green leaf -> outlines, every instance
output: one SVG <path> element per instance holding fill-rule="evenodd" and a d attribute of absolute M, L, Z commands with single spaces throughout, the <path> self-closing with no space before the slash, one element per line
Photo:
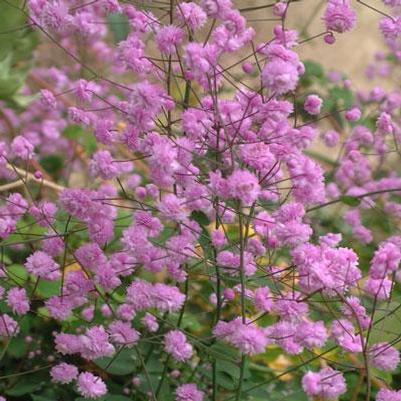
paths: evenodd
<path fill-rule="evenodd" d="M 130 27 L 128 18 L 125 14 L 117 13 L 116 14 L 112 14 L 108 16 L 108 24 L 111 31 L 113 35 L 114 41 L 117 43 L 124 40 L 128 37 L 130 31 Z"/>
<path fill-rule="evenodd" d="M 82 127 L 81 127 L 77 125 L 68 125 L 70 126 L 66 127 L 63 133 L 63 135 L 67 138 L 72 140 L 79 141 L 80 138 L 85 135 L 85 132 Z"/>
<path fill-rule="evenodd" d="M 148 361 L 146 365 L 147 370 L 151 375 L 152 376 L 160 376 L 164 369 L 163 364 L 160 363 L 160 354 L 155 352 L 151 356 Z"/>
<path fill-rule="evenodd" d="M 144 374 L 139 374 L 138 376 L 141 382 L 138 389 L 141 393 L 146 394 L 153 389 L 153 390 L 157 389 L 160 381 L 161 372 L 153 374 L 148 371 L 149 376 L 148 377 Z M 158 401 L 172 401 L 175 399 L 171 397 L 171 392 L 169 382 L 168 380 L 164 380 L 163 384 L 161 387 L 158 399 Z M 163 370 L 163 364 L 159 361 L 159 365 Z M 145 399 L 148 400 L 147 396 Z"/>
<path fill-rule="evenodd" d="M 38 94 L 30 95 L 26 95 L 19 93 L 15 93 L 10 100 L 11 102 L 20 108 L 25 108 L 34 101 L 38 99 L 39 99 L 40 95 Z"/>
<path fill-rule="evenodd" d="M 22 13 L 20 9 L 21 4 L 19 0 L 11 0 L 2 3 L 0 17 L 0 25 L 4 33 L 1 35 L 0 46 L 0 59 L 3 59 L 7 55 L 12 54 L 13 63 L 26 60 L 30 61 L 33 50 L 39 42 L 39 34 L 30 27 L 24 26 L 27 22 L 27 16 Z M 22 28 L 17 30 L 14 28 L 18 28 Z"/>
<path fill-rule="evenodd" d="M 97 142 L 95 136 L 89 134 L 85 134 L 87 135 L 83 138 L 83 146 L 85 150 L 88 155 L 91 155 L 96 152 L 97 148 Z"/>
<path fill-rule="evenodd" d="M 400 299 L 395 299 L 393 296 L 393 301 L 388 304 L 386 303 L 384 307 L 376 310 L 374 317 L 374 321 L 375 323 L 371 331 L 369 343 L 373 344 L 379 342 L 386 342 L 391 343 L 397 339 L 398 335 L 401 331 L 401 316 Z M 396 341 L 395 345 L 398 349 L 400 347 L 400 343 Z"/>
<path fill-rule="evenodd" d="M 4 100 L 11 97 L 15 93 L 21 88 L 24 82 L 24 76 L 17 71 L 13 72 L 12 69 L 12 55 L 8 54 L 5 58 L 0 61 L 0 98 Z"/>
<path fill-rule="evenodd" d="M 54 281 L 40 280 L 36 290 L 37 295 L 38 294 L 45 299 L 47 299 L 53 296 L 61 295 L 60 294 L 61 281 Z"/>
<path fill-rule="evenodd" d="M 25 268 L 24 266 L 18 264 L 14 264 L 6 268 L 7 272 L 12 280 L 18 284 L 19 286 L 23 286 L 26 281 L 28 277 L 28 273 Z"/>
<path fill-rule="evenodd" d="M 336 103 L 336 105 L 340 108 L 345 108 L 347 109 L 351 107 L 354 103 L 354 98 L 353 94 L 350 90 L 343 87 L 339 87 L 337 86 L 335 87 L 330 89 L 329 94 L 330 98 L 332 98 Z"/>
<path fill-rule="evenodd" d="M 219 387 L 221 387 L 227 390 L 231 390 L 231 391 L 235 390 L 238 386 L 238 382 L 231 377 L 223 371 L 219 371 L 217 372 L 216 373 L 216 381 Z M 201 370 L 200 368 L 201 374 L 205 376 L 210 380 L 212 380 L 212 372 L 210 369 L 206 369 L 202 368 Z"/>
<path fill-rule="evenodd" d="M 362 201 L 358 198 L 351 196 L 345 195 L 340 198 L 342 203 L 346 204 L 346 205 L 354 207 L 358 206 L 361 202 Z"/>
<path fill-rule="evenodd" d="M 58 399 L 57 395 L 54 390 L 50 389 L 45 389 L 47 390 L 43 391 L 39 394 L 32 394 L 30 395 L 33 401 L 53 401 Z"/>
<path fill-rule="evenodd" d="M 324 70 L 322 65 L 316 62 L 311 60 L 307 60 L 304 64 L 307 75 L 308 74 L 315 77 L 319 78 L 323 78 L 325 74 L 324 75 Z"/>
<path fill-rule="evenodd" d="M 117 356 L 98 359 L 95 362 L 96 365 L 103 369 L 107 372 L 114 375 L 126 375 L 131 373 L 135 371 L 137 367 L 137 363 L 135 354 L 132 349 L 123 349 Z"/>
<path fill-rule="evenodd" d="M 46 307 L 39 307 L 38 310 L 38 314 L 42 317 L 50 317 L 50 313 Z"/>
<path fill-rule="evenodd" d="M 6 102 L 8 106 L 15 107 L 24 107 L 34 99 L 34 97 L 22 95 L 21 90 L 24 85 L 28 73 L 32 65 L 33 59 L 32 54 L 39 41 L 39 34 L 31 28 L 27 26 L 27 16 L 18 9 L 21 5 L 18 0 L 10 0 L 1 5 L 0 20 L 0 24 L 3 33 L 0 42 L 0 99 Z"/>
<path fill-rule="evenodd" d="M 305 75 L 320 79 L 324 78 L 324 71 L 323 66 L 315 61 L 310 60 L 306 60 L 304 63 L 305 69 Z"/>
<path fill-rule="evenodd" d="M 191 214 L 191 219 L 195 221 L 202 226 L 208 226 L 210 223 L 210 221 L 206 214 L 201 211 L 193 211 Z"/>
<path fill-rule="evenodd" d="M 216 365 L 216 380 L 218 385 L 223 388 L 229 390 L 234 390 L 238 387 L 238 383 L 240 379 L 240 369 L 238 364 L 217 358 Z M 244 369 L 244 380 L 248 379 L 252 376 L 247 365 L 246 365 Z M 210 379 L 212 379 L 212 371 L 206 369 L 201 372 Z"/>
<path fill-rule="evenodd" d="M 28 348 L 27 349 L 27 344 L 24 338 L 20 337 L 18 337 L 12 339 L 7 349 L 7 354 L 14 358 L 20 358 L 24 356 L 27 352 Z"/>
<path fill-rule="evenodd" d="M 308 398 L 302 388 L 298 384 L 291 381 L 291 385 L 284 389 L 280 391 L 280 389 L 276 389 L 273 391 L 267 391 L 266 388 L 261 388 L 259 387 L 253 390 L 247 392 L 253 401 L 265 401 L 268 397 L 268 399 L 284 401 L 308 401 Z"/>
<path fill-rule="evenodd" d="M 183 317 L 182 322 L 180 327 L 183 329 L 188 329 L 193 332 L 195 332 L 203 329 L 202 323 L 198 320 L 197 316 L 193 314 L 185 313 Z"/>
<path fill-rule="evenodd" d="M 69 139 L 73 140 L 81 144 L 85 150 L 87 154 L 92 155 L 96 151 L 97 147 L 97 142 L 95 136 L 88 132 L 84 130 L 81 126 L 77 125 L 70 125 L 64 130 L 63 135 Z"/>
<path fill-rule="evenodd" d="M 177 233 L 177 232 L 176 228 L 170 227 L 164 227 L 164 228 L 161 234 L 156 238 L 156 242 L 161 245 L 165 244 L 167 240 Z"/>
<path fill-rule="evenodd" d="M 64 166 L 64 161 L 61 155 L 60 155 L 52 154 L 54 155 L 49 155 L 42 158 L 40 161 L 41 166 L 43 167 L 45 171 L 53 176 L 55 176 L 59 175 Z"/>
<path fill-rule="evenodd" d="M 41 376 L 32 375 L 26 377 L 22 380 L 17 381 L 14 386 L 6 390 L 5 392 L 7 395 L 15 397 L 22 396 L 26 394 L 31 393 L 41 387 L 44 382 Z"/>
<path fill-rule="evenodd" d="M 305 72 L 301 78 L 301 82 L 300 82 L 302 86 L 308 86 L 312 85 L 315 80 L 319 81 L 322 83 L 326 81 L 327 80 L 322 65 L 314 61 L 308 60 L 304 62 L 305 70 Z"/>
<path fill-rule="evenodd" d="M 213 257 L 212 247 L 211 244 L 212 244 L 210 236 L 207 230 L 202 226 L 202 232 L 199 238 L 199 243 L 202 248 L 204 255 L 206 259 L 212 259 Z"/>
<path fill-rule="evenodd" d="M 234 361 L 235 360 L 239 359 L 240 355 L 238 351 L 235 348 L 231 347 L 224 343 L 218 341 L 210 347 L 209 348 L 210 353 L 214 355 L 217 359 L 222 359 L 222 357 L 226 359 Z"/>

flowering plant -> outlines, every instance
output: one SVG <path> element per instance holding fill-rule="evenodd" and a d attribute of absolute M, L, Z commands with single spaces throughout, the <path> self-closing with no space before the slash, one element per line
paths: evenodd
<path fill-rule="evenodd" d="M 302 1 L 288 0 L 238 9 L 231 0 L 129 2 L 114 0 L 32 0 L 24 1 L 2 0 L 6 41 L 0 62 L 1 133 L 0 150 L 0 364 L 0 399 L 41 401 L 98 399 L 112 401 L 137 400 L 170 401 L 295 399 L 400 401 L 399 378 L 399 317 L 401 242 L 399 231 L 401 184 L 399 161 L 401 91 L 378 86 L 359 92 L 342 73 L 325 72 L 319 64 L 299 59 L 298 48 L 312 39 L 333 47 L 338 36 L 353 30 L 358 20 L 352 0 L 325 0 L 321 33 L 307 37 L 288 26 L 288 14 Z M 367 71 L 369 78 L 395 76 L 401 58 L 399 0 L 385 0 L 378 6 L 355 0 L 382 17 L 379 25 L 389 52 L 378 55 Z M 261 42 L 247 14 L 263 9 L 276 24 Z"/>

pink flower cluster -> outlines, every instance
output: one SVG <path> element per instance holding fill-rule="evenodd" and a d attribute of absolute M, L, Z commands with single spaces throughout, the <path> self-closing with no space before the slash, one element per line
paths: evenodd
<path fill-rule="evenodd" d="M 29 317 L 54 325 L 52 351 L 48 357 L 52 382 L 66 386 L 72 383 L 81 397 L 97 399 L 113 391 L 113 363 L 128 352 L 135 377 L 115 382 L 132 382 L 132 389 L 124 384 L 124 394 L 138 393 L 138 399 L 156 400 L 166 381 L 176 401 L 203 401 L 210 393 L 214 400 L 229 390 L 217 382 L 218 358 L 204 351 L 223 344 L 237 355 L 234 366 L 239 369 L 236 400 L 242 399 L 252 386 L 243 387 L 247 360 L 277 347 L 293 363 L 297 354 L 302 360 L 334 348 L 362 363 L 370 387 L 370 368 L 392 373 L 398 368 L 401 356 L 392 341 L 372 339 L 371 332 L 377 322 L 375 312 L 385 301 L 387 308 L 401 278 L 401 236 L 384 236 L 370 228 L 367 215 L 378 208 L 388 217 L 401 218 L 401 179 L 394 170 L 377 168 L 390 160 L 390 153 L 399 154 L 401 92 L 374 88 L 368 93 L 358 92 L 350 107 L 335 112 L 334 127 L 321 133 L 319 122 L 329 104 L 318 90 L 305 94 L 303 78 L 310 73 L 296 51 L 303 39 L 285 24 L 292 1 L 277 1 L 272 8 L 277 21 L 267 42 L 258 44 L 255 30 L 230 0 L 207 0 L 173 3 L 164 16 L 163 2 L 140 6 L 114 0 L 87 2 L 59 0 L 28 0 L 29 24 L 49 47 L 57 42 L 61 60 L 43 58 L 30 74 L 41 95 L 19 112 L 2 103 L 1 130 L 13 126 L 13 135 L 0 140 L 0 177 L 10 194 L 1 197 L 0 216 L 1 261 L 0 270 L 0 334 L 5 343 L 23 334 L 31 345 L 40 325 L 36 323 L 28 337 L 23 319 Z M 348 391 L 342 364 L 327 359 L 318 372 L 313 358 L 302 379 L 302 388 L 311 399 L 336 400 Z M 335 36 L 352 30 L 358 20 L 350 0 L 328 0 L 322 21 L 324 42 L 334 44 Z M 384 17 L 379 26 L 394 57 L 401 61 L 401 17 Z M 337 160 L 329 160 L 330 170 L 313 158 L 313 146 L 321 137 L 332 152 L 340 148 Z M 116 15 L 128 31 L 113 44 L 106 23 Z M 386 388 L 377 392 L 377 401 L 401 401 L 399 392 Z M 48 159 L 61 158 L 63 167 L 60 173 L 44 168 Z M 340 204 L 348 209 L 328 220 L 325 207 Z M 352 84 L 337 77 L 337 90 L 351 91 Z M 357 250 L 380 241 L 372 255 Z M 384 0 L 385 6 L 401 6 L 398 0 Z M 256 78 L 251 85 L 235 77 Z M 27 85 L 23 93 L 34 95 L 35 89 Z M 99 361 L 111 361 L 103 370 Z"/>

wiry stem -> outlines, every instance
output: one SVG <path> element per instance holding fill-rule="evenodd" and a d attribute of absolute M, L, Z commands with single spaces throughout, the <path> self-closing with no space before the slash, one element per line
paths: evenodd
<path fill-rule="evenodd" d="M 241 298 L 241 313 L 242 323 L 246 325 L 246 316 L 245 293 L 246 287 L 244 269 L 244 242 L 243 221 L 243 217 L 241 211 L 241 204 L 239 201 L 238 208 L 239 232 L 239 238 L 240 260 L 240 272 Z M 244 375 L 245 364 L 246 360 L 246 356 L 244 353 L 241 358 L 240 367 L 240 375 L 239 382 L 236 394 L 236 401 L 240 401 L 241 397 Z"/>

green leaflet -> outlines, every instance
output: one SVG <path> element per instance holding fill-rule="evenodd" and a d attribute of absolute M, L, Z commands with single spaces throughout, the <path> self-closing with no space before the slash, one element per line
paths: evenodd
<path fill-rule="evenodd" d="M 133 372 L 137 369 L 137 362 L 134 350 L 132 349 L 123 349 L 117 356 L 98 359 L 95 362 L 96 365 L 103 369 L 107 372 L 113 375 L 125 375 L 129 374 Z"/>
<path fill-rule="evenodd" d="M 346 195 L 341 197 L 341 202 L 349 206 L 355 207 L 359 205 L 361 201 L 358 197 L 348 196 Z"/>
<path fill-rule="evenodd" d="M 129 22 L 127 16 L 123 14 L 118 13 L 109 15 L 107 19 L 110 31 L 112 32 L 114 40 L 117 43 L 126 39 L 129 34 L 130 30 Z"/>
<path fill-rule="evenodd" d="M 32 65 L 32 53 L 38 43 L 38 33 L 26 26 L 27 22 L 26 16 L 18 9 L 19 3 L 17 0 L 10 0 L 11 5 L 3 2 L 1 6 L 0 20 L 0 24 L 2 32 L 0 43 L 0 99 L 6 102 L 9 107 L 24 107 L 37 97 L 24 95 L 21 92 L 28 74 Z M 16 7 L 13 7 L 14 3 Z"/>

